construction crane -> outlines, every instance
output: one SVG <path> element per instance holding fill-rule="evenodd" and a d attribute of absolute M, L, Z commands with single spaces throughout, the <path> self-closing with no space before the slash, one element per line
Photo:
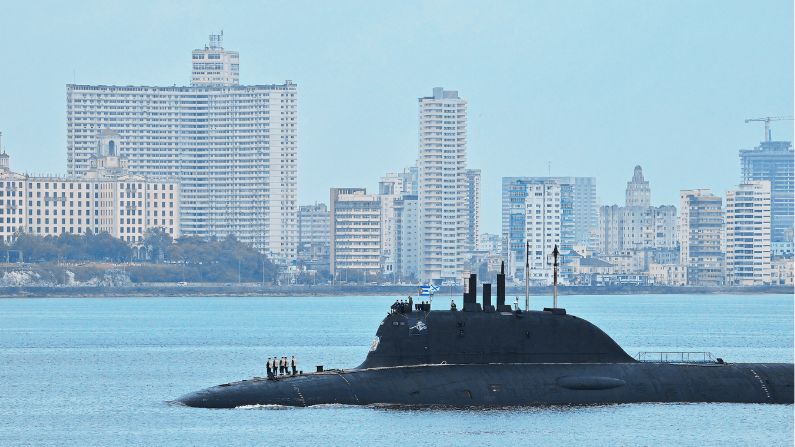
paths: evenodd
<path fill-rule="evenodd" d="M 764 140 L 769 142 L 770 140 L 771 142 L 770 123 L 772 121 L 776 121 L 793 120 L 793 117 L 784 117 L 781 116 L 777 117 L 766 117 L 746 119 L 744 123 L 755 122 L 764 122 L 764 136 L 765 134 Z"/>

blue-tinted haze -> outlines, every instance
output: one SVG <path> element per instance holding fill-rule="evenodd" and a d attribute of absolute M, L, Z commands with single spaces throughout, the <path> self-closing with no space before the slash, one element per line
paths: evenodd
<path fill-rule="evenodd" d="M 742 123 L 748 117 L 793 113 L 793 4 L 791 0 L 745 1 L 625 1 L 530 1 L 494 3 L 450 1 L 365 2 L 331 1 L 210 2 L 206 1 L 64 2 L 4 1 L 0 6 L 0 130 L 17 171 L 65 173 L 65 83 L 177 85 L 190 82 L 190 51 L 205 44 L 207 34 L 224 29 L 226 47 L 241 51 L 241 83 L 298 82 L 300 90 L 299 202 L 327 201 L 329 186 L 375 186 L 380 174 L 412 164 L 417 154 L 417 97 L 429 94 L 435 85 L 457 90 L 469 101 L 469 166 L 483 169 L 483 230 L 497 232 L 499 227 L 500 176 L 545 175 L 551 160 L 553 175 L 598 176 L 598 194 L 604 202 L 622 202 L 624 185 L 638 163 L 652 184 L 654 203 L 677 203 L 679 188 L 710 187 L 721 195 L 739 181 L 738 149 L 752 147 L 762 138 L 762 125 Z M 792 140 L 792 122 L 775 124 L 773 136 Z"/>

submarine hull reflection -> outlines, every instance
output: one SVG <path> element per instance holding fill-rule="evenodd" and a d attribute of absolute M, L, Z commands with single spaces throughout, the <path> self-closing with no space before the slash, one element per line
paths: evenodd
<path fill-rule="evenodd" d="M 713 402 L 793 404 L 793 365 L 772 363 L 745 364 L 635 363 L 575 363 L 420 365 L 328 371 L 287 377 L 278 380 L 254 379 L 216 386 L 181 397 L 177 401 L 187 406 L 209 408 L 232 408 L 257 405 L 308 406 L 329 404 L 362 405 L 450 406 L 455 407 L 482 406 L 581 405 L 651 402 Z"/>

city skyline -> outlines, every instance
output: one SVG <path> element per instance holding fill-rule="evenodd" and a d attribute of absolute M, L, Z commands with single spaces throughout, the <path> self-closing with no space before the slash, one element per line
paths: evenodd
<path fill-rule="evenodd" d="M 712 3 L 636 6 L 617 3 L 562 5 L 538 2 L 531 5 L 505 4 L 493 12 L 465 6 L 447 9 L 444 3 L 393 5 L 389 10 L 353 3 L 339 4 L 340 10 L 351 10 L 350 23 L 323 23 L 328 6 L 318 5 L 300 14 L 289 14 L 302 5 L 282 5 L 286 15 L 266 32 L 259 32 L 254 20 L 268 6 L 253 5 L 244 19 L 209 3 L 188 8 L 168 5 L 147 9 L 132 4 L 96 5 L 76 10 L 54 3 L 50 9 L 60 18 L 38 36 L 19 26 L 39 8 L 17 4 L 10 5 L 0 27 L 15 38 L 1 42 L 4 53 L 18 64 L 2 74 L 0 128 L 19 171 L 64 173 L 66 144 L 64 86 L 68 83 L 134 85 L 189 85 L 190 51 L 206 41 L 206 35 L 225 29 L 225 46 L 241 53 L 241 84 L 291 79 L 303 87 L 298 204 L 327 201 L 328 187 L 351 184 L 351 172 L 387 172 L 416 162 L 416 98 L 437 86 L 458 90 L 469 102 L 468 166 L 482 170 L 481 232 L 500 232 L 500 178 L 512 176 L 597 176 L 599 204 L 622 203 L 626 172 L 639 163 L 655 186 L 654 205 L 676 203 L 680 188 L 710 188 L 720 194 L 736 186 L 740 170 L 737 150 L 757 147 L 763 136 L 761 123 L 743 124 L 745 118 L 792 114 L 792 4 L 785 1 L 743 5 Z M 792 141 L 792 121 L 773 125 L 773 139 Z M 376 191 L 379 175 L 371 175 L 358 185 Z M 315 28 L 318 36 L 298 38 L 299 29 Z M 766 52 L 758 52 L 759 34 L 764 29 Z M 52 70 L 37 69 L 40 60 L 51 61 Z M 317 37 L 331 34 L 340 38 L 331 43 Z M 347 169 L 327 169 L 344 159 Z M 190 31 L 176 34 L 170 28 Z"/>

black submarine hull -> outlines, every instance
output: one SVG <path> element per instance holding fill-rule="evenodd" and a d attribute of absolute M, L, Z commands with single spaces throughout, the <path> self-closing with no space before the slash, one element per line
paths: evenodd
<path fill-rule="evenodd" d="M 327 404 L 362 405 L 436 406 L 465 407 L 497 407 L 547 405 L 586 405 L 651 402 L 703 402 L 793 404 L 793 364 L 769 363 L 722 364 L 714 363 L 635 363 L 547 363 L 519 364 L 436 364 L 329 371 L 285 377 L 278 380 L 254 379 L 221 385 L 183 396 L 176 401 L 191 407 L 214 408 L 231 408 L 260 405 L 273 405 L 302 407 Z"/>

